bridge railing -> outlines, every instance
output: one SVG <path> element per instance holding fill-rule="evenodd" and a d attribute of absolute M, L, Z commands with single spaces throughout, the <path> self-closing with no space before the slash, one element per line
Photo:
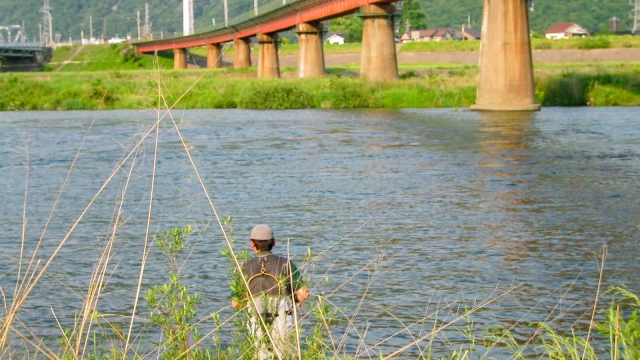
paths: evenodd
<path fill-rule="evenodd" d="M 7 49 L 24 50 L 35 50 L 40 49 L 44 47 L 44 44 L 40 42 L 0 42 L 0 47 Z"/>
<path fill-rule="evenodd" d="M 282 8 L 294 6 L 302 0 L 273 0 L 264 2 L 258 6 L 257 17 L 259 17 L 267 13 L 277 10 L 278 8 Z M 229 19 L 228 27 L 232 27 L 251 21 L 251 19 L 256 17 L 254 8 L 252 6 L 251 9 Z M 210 32 L 226 28 L 224 21 L 219 21 L 216 17 L 216 25 L 211 24 L 205 25 L 203 24 L 195 26 L 194 30 L 194 34 L 198 34 Z M 173 33 L 166 33 L 158 31 L 153 31 L 153 40 L 174 38 L 183 36 L 180 32 L 179 34 Z"/>

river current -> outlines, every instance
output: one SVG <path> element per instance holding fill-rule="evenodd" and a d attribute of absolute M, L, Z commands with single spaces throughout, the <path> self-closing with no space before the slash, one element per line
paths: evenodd
<path fill-rule="evenodd" d="M 35 258 L 40 268 L 67 238 L 17 316 L 26 335 L 26 328 L 54 349 L 61 336 L 57 321 L 68 327 L 78 315 L 94 269 L 115 227 L 117 231 L 97 311 L 110 321 L 129 326 L 146 240 L 149 251 L 142 280 L 142 293 L 151 285 L 167 282 L 167 260 L 145 235 L 151 200 L 150 234 L 191 224 L 196 232 L 189 237 L 181 274 L 190 291 L 202 295 L 198 319 L 220 309 L 222 319 L 230 318 L 228 259 L 219 254 L 227 246 L 203 187 L 220 217 L 233 216 L 235 249 L 248 249 L 249 230 L 257 223 L 271 223 L 278 241 L 275 251 L 289 255 L 303 271 L 314 299 L 321 295 L 338 312 L 331 336 L 338 355 L 373 359 L 403 349 L 399 358 L 414 358 L 427 353 L 429 341 L 434 355 L 444 355 L 472 343 L 464 333 L 472 320 L 477 338 L 490 326 L 512 327 L 517 337 L 527 338 L 529 322 L 544 321 L 561 330 L 585 331 L 597 295 L 603 246 L 607 251 L 601 287 L 623 284 L 639 294 L 640 134 L 640 108 L 545 108 L 535 113 L 486 113 L 452 109 L 255 111 L 249 110 L 175 110 L 172 115 L 184 140 L 184 145 L 169 115 L 163 117 L 157 133 L 153 128 L 159 115 L 152 111 L 45 112 L 0 112 L 0 222 L 4 238 L 0 243 L 0 282 L 6 307 L 13 301 L 18 274 L 23 274 L 41 238 Z M 156 338 L 145 329 L 146 303 L 139 301 L 134 336 Z M 488 349 L 478 341 L 473 354 L 509 358 L 504 348 Z M 219 333 L 225 343 L 233 325 L 224 325 Z M 200 325 L 205 334 L 214 327 L 207 318 Z M 11 341 L 16 349 L 25 342 L 15 335 Z M 312 311 L 304 310 L 306 324 L 312 322 Z M 23 211 L 28 222 L 23 240 Z M 463 316 L 465 308 L 474 310 L 469 317 Z"/>

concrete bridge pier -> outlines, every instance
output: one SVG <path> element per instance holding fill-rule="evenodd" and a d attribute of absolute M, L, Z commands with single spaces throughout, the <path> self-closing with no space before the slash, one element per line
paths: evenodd
<path fill-rule="evenodd" d="M 376 81 L 393 80 L 398 79 L 398 71 L 395 41 L 393 26 L 393 15 L 395 11 L 395 6 L 391 4 L 382 3 L 378 4 L 365 5 L 360 7 L 360 15 L 364 21 L 360 75 L 365 78 Z"/>
<path fill-rule="evenodd" d="M 250 38 L 236 38 L 234 41 L 235 50 L 234 61 L 234 69 L 239 69 L 251 67 L 251 62 L 250 51 L 251 53 L 250 44 Z"/>
<path fill-rule="evenodd" d="M 309 23 L 302 23 L 297 25 L 296 30 L 299 40 L 298 67 L 298 78 L 314 78 L 324 76 L 325 70 L 322 35 L 322 26 L 321 22 L 313 22 Z"/>
<path fill-rule="evenodd" d="M 207 58 L 207 68 L 222 68 L 222 59 L 221 44 L 207 44 L 208 53 Z"/>
<path fill-rule="evenodd" d="M 484 0 L 483 17 L 478 83 L 476 104 L 470 107 L 475 110 L 515 111 L 526 111 L 539 110 L 540 106 L 535 103 L 535 95 L 531 48 L 530 44 L 527 0 Z"/>
<path fill-rule="evenodd" d="M 258 78 L 280 78 L 279 62 L 277 44 L 278 33 L 259 33 L 257 37 L 259 44 Z"/>
<path fill-rule="evenodd" d="M 178 48 L 173 50 L 174 54 L 174 69 L 186 69 L 187 67 L 187 52 L 185 48 Z"/>

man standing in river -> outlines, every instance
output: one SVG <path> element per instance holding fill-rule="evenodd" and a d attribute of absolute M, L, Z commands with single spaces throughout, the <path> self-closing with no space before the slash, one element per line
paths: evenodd
<path fill-rule="evenodd" d="M 249 287 L 247 295 L 234 294 L 231 303 L 235 309 L 248 307 L 251 314 L 248 325 L 249 332 L 253 338 L 257 347 L 259 360 L 275 357 L 283 359 L 286 350 L 288 330 L 293 327 L 295 320 L 295 309 L 294 304 L 299 304 L 308 298 L 309 294 L 296 267 L 288 258 L 270 253 L 276 243 L 271 227 L 265 223 L 253 227 L 249 241 L 256 256 L 242 265 L 242 274 L 246 280 Z"/>

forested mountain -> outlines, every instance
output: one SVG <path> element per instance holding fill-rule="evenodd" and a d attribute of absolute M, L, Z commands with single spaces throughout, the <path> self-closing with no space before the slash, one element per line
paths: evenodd
<path fill-rule="evenodd" d="M 634 21 L 630 17 L 630 13 L 633 9 L 628 0 L 533 0 L 533 11 L 529 12 L 531 29 L 538 33 L 542 33 L 557 22 L 575 22 L 593 33 L 608 27 L 609 19 L 615 16 L 620 19 L 619 30 L 630 30 Z M 482 19 L 481 14 L 483 1 L 479 0 L 421 0 L 421 6 L 426 14 L 426 22 L 428 27 L 459 27 L 468 22 L 468 15 L 471 19 L 471 27 L 480 30 Z"/>
<path fill-rule="evenodd" d="M 108 39 L 118 34 L 122 38 L 129 32 L 132 36 L 137 37 L 137 11 L 140 11 L 140 19 L 144 22 L 145 1 L 149 3 L 150 20 L 155 32 L 174 33 L 182 33 L 182 0 L 50 0 L 50 4 L 53 21 L 53 32 L 61 34 L 64 41 L 70 37 L 79 40 L 81 30 L 84 31 L 85 37 L 89 37 L 89 16 L 93 19 L 94 36 L 98 38 L 103 31 Z M 530 12 L 531 29 L 537 32 L 542 32 L 555 23 L 569 21 L 576 22 L 594 33 L 607 27 L 609 19 L 614 16 L 620 18 L 620 30 L 627 30 L 633 25 L 629 15 L 632 7 L 627 0 L 535 0 L 534 11 Z M 482 0 L 412 0 L 419 1 L 419 10 L 424 11 L 424 17 L 418 16 L 427 28 L 442 27 L 459 27 L 470 22 L 473 28 L 480 29 L 481 23 Z M 43 0 L 0 0 L 0 25 L 20 24 L 24 21 L 28 36 L 33 39 L 37 39 L 42 16 Z M 220 24 L 224 21 L 223 0 L 194 0 L 194 10 L 197 28 L 201 29 L 212 24 L 212 17 Z M 253 0 L 228 0 L 230 18 L 249 11 L 253 8 Z M 415 16 L 416 6 L 412 5 L 412 10 Z M 267 1 L 259 0 L 261 4 Z"/>

